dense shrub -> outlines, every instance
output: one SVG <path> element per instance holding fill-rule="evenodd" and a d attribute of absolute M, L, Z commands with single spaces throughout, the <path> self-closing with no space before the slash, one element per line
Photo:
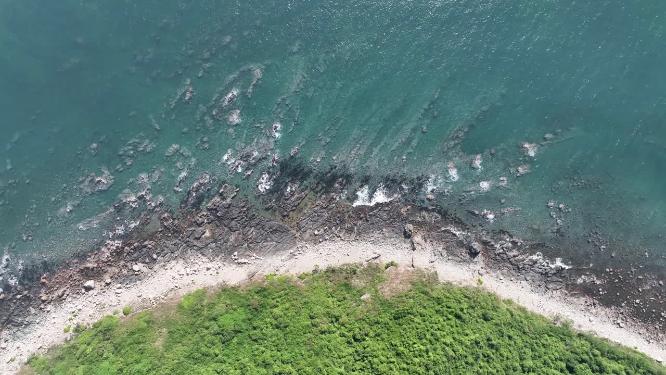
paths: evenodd
<path fill-rule="evenodd" d="M 128 318 L 107 317 L 81 333 L 71 342 L 29 362 L 34 372 L 46 374 L 393 374 L 507 374 L 520 373 L 543 374 L 664 374 L 664 369 L 642 355 L 555 324 L 485 292 L 436 283 L 425 277 L 412 278 L 413 287 L 389 298 L 383 297 L 380 286 L 385 276 L 384 267 L 350 267 L 322 271 L 297 278 L 270 276 L 263 282 L 242 287 L 226 288 L 211 294 L 202 290 L 185 296 L 177 307 L 139 313 Z"/>

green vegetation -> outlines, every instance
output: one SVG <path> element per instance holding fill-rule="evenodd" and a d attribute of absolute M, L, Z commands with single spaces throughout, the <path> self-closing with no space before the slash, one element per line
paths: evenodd
<path fill-rule="evenodd" d="M 130 315 L 132 312 L 132 308 L 129 306 L 125 306 L 122 310 L 123 315 L 126 316 Z"/>
<path fill-rule="evenodd" d="M 349 266 L 305 275 L 295 278 L 271 275 L 262 282 L 208 293 L 204 289 L 185 296 L 179 304 L 151 312 L 142 312 L 126 318 L 111 316 L 104 318 L 63 346 L 30 360 L 30 370 L 42 374 L 399 374 L 507 374 L 511 373 L 552 374 L 666 374 L 662 367 L 641 354 L 571 330 L 480 290 L 436 283 L 431 274 L 373 266 L 365 268 Z"/>

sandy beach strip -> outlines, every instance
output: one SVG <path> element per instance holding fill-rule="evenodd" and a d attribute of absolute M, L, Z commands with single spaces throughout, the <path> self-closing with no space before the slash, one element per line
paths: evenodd
<path fill-rule="evenodd" d="M 486 269 L 481 260 L 464 264 L 441 256 L 427 245 L 413 249 L 408 242 L 395 239 L 365 241 L 334 241 L 317 244 L 300 244 L 288 250 L 261 257 L 251 254 L 232 260 L 211 259 L 195 252 L 164 263 L 151 270 L 145 270 L 140 279 L 134 283 L 101 285 L 83 294 L 71 296 L 64 301 L 50 305 L 46 311 L 35 311 L 39 323 L 29 325 L 19 330 L 3 332 L 0 338 L 0 373 L 15 373 L 33 353 L 43 353 L 48 348 L 66 341 L 73 334 L 64 332 L 64 327 L 90 323 L 130 305 L 136 311 L 153 307 L 197 289 L 225 285 L 236 285 L 269 273 L 298 274 L 315 269 L 352 263 L 381 262 L 395 261 L 402 267 L 415 267 L 436 271 L 440 281 L 459 285 L 480 287 L 505 299 L 509 299 L 531 311 L 548 317 L 571 321 L 575 329 L 587 332 L 636 349 L 659 361 L 666 359 L 666 343 L 651 341 L 630 325 L 621 327 L 614 323 L 615 314 L 612 310 L 595 306 L 590 299 L 572 296 L 563 291 L 537 291 L 524 281 Z"/>

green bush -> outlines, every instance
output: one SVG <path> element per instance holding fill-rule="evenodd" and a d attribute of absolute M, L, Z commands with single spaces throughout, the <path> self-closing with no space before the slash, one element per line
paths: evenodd
<path fill-rule="evenodd" d="M 122 310 L 123 315 L 126 316 L 130 315 L 132 312 L 132 308 L 129 306 L 124 306 Z"/>
<path fill-rule="evenodd" d="M 28 364 L 39 374 L 403 374 L 498 374 L 521 373 L 544 374 L 666 374 L 664 368 L 638 353 L 561 326 L 480 290 L 435 283 L 426 277 L 416 278 L 411 287 L 387 299 L 381 292 L 385 274 L 381 265 L 366 268 L 350 267 L 323 270 L 297 278 L 272 276 L 264 281 L 241 287 L 225 288 L 213 294 L 201 290 L 184 297 L 178 306 L 157 311 L 136 314 L 125 320 L 112 316 L 104 318 L 66 344 L 50 351 L 48 355 L 33 357 Z M 371 299 L 360 299 L 365 294 L 372 295 Z"/>

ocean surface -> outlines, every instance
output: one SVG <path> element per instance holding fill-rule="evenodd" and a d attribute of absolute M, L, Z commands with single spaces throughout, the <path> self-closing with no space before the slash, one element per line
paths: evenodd
<path fill-rule="evenodd" d="M 663 237 L 666 226 L 666 1 L 534 1 L 465 0 L 455 1 L 288 1 L 254 0 L 232 1 L 76 1 L 0 0 L 0 252 L 4 279 L 25 260 L 54 259 L 88 249 L 102 239 L 119 237 L 131 229 L 139 212 L 157 204 L 177 208 L 187 189 L 202 172 L 241 184 L 249 195 L 266 193 L 275 177 L 275 162 L 293 160 L 318 172 L 337 165 L 363 180 L 347 195 L 351 203 L 364 204 L 395 198 L 401 191 L 384 183 L 393 176 L 426 180 L 422 194 L 481 230 L 507 230 L 529 240 L 545 244 L 566 263 L 602 264 L 623 257 L 662 271 L 666 265 Z M 131 209 L 119 213 L 112 205 L 124 201 Z"/>

